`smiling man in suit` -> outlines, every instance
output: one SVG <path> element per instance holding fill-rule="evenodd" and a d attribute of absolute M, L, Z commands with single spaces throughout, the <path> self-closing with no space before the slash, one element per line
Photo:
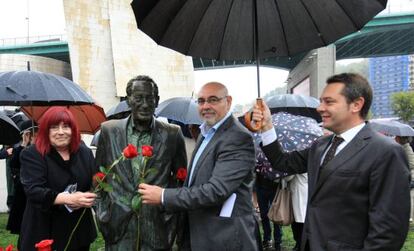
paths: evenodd
<path fill-rule="evenodd" d="M 277 136 L 272 126 L 269 108 L 264 103 L 264 112 L 257 107 L 254 109 L 253 120 L 262 121 L 262 134 L 263 144 L 262 149 L 274 168 L 291 174 L 308 172 L 309 182 L 309 197 L 301 250 L 321 251 L 356 250 L 377 250 L 396 251 L 401 249 L 408 231 L 409 213 L 409 176 L 407 160 L 401 147 L 391 140 L 373 131 L 369 123 L 365 122 L 372 100 L 372 90 L 367 80 L 360 75 L 349 73 L 343 73 L 329 78 L 320 98 L 320 105 L 317 109 L 322 117 L 324 127 L 330 130 L 335 134 L 320 138 L 308 149 L 299 152 L 283 153 L 276 140 Z"/>
<path fill-rule="evenodd" d="M 250 134 L 231 114 L 230 110 L 232 99 L 223 83 L 211 82 L 203 86 L 198 95 L 198 105 L 199 113 L 204 122 L 201 126 L 202 137 L 199 138 L 190 163 L 188 175 L 183 188 L 175 189 L 164 189 L 160 187 L 143 184 L 139 186 L 139 191 L 143 196 L 143 204 L 163 204 L 166 211 L 185 211 L 184 220 L 184 231 L 181 250 L 206 251 L 214 250 L 239 251 L 254 251 L 258 249 L 255 234 L 256 223 L 253 212 L 252 197 L 253 172 L 255 160 L 255 155 L 253 141 Z M 223 208 L 229 209 L 228 213 L 223 213 Z"/>

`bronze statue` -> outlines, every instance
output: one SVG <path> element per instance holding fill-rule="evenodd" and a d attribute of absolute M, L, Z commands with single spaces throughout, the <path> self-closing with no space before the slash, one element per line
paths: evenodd
<path fill-rule="evenodd" d="M 183 136 L 179 127 L 156 120 L 153 115 L 159 101 L 157 84 L 150 77 L 140 75 L 130 80 L 127 85 L 127 101 L 131 109 L 131 115 L 125 119 L 108 121 L 103 123 L 97 149 L 96 158 L 98 166 L 109 166 L 129 143 L 137 146 L 149 145 L 153 147 L 153 157 L 147 162 L 147 167 L 154 168 L 158 171 L 150 174 L 145 181 L 162 187 L 177 187 L 176 173 L 179 168 L 187 165 L 186 153 Z M 106 250 L 136 250 L 138 223 L 140 227 L 140 237 L 139 246 L 141 251 L 154 250 L 171 250 L 175 238 L 177 227 L 177 215 L 164 213 L 160 207 L 155 207 L 143 205 L 140 211 L 139 219 L 133 211 L 119 199 L 123 197 L 130 199 L 137 194 L 138 178 L 134 165 L 139 165 L 139 158 L 118 163 L 114 171 L 119 178 L 113 179 L 109 178 L 108 182 L 113 186 L 113 192 L 107 193 L 101 193 L 96 207 L 97 211 L 98 224 L 105 240 Z"/>

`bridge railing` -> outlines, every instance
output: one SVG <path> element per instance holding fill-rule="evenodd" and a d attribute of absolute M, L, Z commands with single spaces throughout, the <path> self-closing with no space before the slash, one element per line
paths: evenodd
<path fill-rule="evenodd" d="M 1 47 L 8 46 L 20 45 L 36 43 L 48 42 L 63 41 L 67 41 L 67 37 L 66 34 L 58 34 L 54 35 L 50 35 L 36 36 L 24 37 L 6 38 L 0 39 L 0 45 Z"/>

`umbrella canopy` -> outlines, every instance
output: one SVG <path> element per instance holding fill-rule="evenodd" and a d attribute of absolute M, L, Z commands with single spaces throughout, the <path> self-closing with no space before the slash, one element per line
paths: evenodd
<path fill-rule="evenodd" d="M 101 123 L 106 120 L 105 114 L 103 108 L 97 105 L 72 105 L 67 107 L 73 114 L 78 124 L 80 132 L 88 134 L 93 134 L 99 130 Z M 38 123 L 41 119 L 43 115 L 50 107 L 42 106 L 23 106 L 22 111 L 28 116 Z"/>
<path fill-rule="evenodd" d="M 18 112 L 11 116 L 11 118 L 15 124 L 19 127 L 20 127 L 23 122 L 29 120 L 30 120 L 24 113 L 20 111 L 21 112 Z"/>
<path fill-rule="evenodd" d="M 270 109 L 272 114 L 280 112 L 287 112 L 294 115 L 298 115 L 312 118 L 321 123 L 321 117 L 319 113 L 318 113 L 316 109 L 320 104 L 319 100 L 313 97 L 297 94 L 282 94 L 280 95 L 276 95 L 266 98 L 265 101 Z"/>
<path fill-rule="evenodd" d="M 44 105 L 47 106 L 53 105 L 92 104 L 94 103 L 93 99 L 77 84 L 63 77 L 48 73 L 44 73 L 35 71 L 13 71 L 9 72 L 4 72 L 0 73 L 0 105 L 23 106 L 35 105 L 40 106 Z"/>
<path fill-rule="evenodd" d="M 414 136 L 414 129 L 410 126 L 406 124 L 401 123 L 397 121 L 393 121 L 391 120 L 387 121 L 371 120 L 370 123 L 371 127 L 375 130 L 379 132 L 387 135 L 398 136 Z"/>
<path fill-rule="evenodd" d="M 281 112 L 272 115 L 272 122 L 276 131 L 278 141 L 285 152 L 289 152 L 297 150 L 302 150 L 307 148 L 318 138 L 323 135 L 323 133 L 316 120 L 306 117 L 293 115 L 288 113 Z M 257 132 L 253 134 L 255 140 L 256 154 L 256 172 L 260 172 L 265 178 L 272 180 L 285 176 L 285 173 L 274 170 L 266 157 L 260 147 L 261 138 Z"/>
<path fill-rule="evenodd" d="M 12 145 L 20 141 L 21 137 L 20 134 L 20 130 L 18 126 L 8 117 L 4 111 L 0 111 L 0 144 L 7 145 Z"/>
<path fill-rule="evenodd" d="M 108 120 L 113 119 L 119 119 L 127 117 L 131 112 L 131 110 L 126 101 L 126 100 L 119 102 L 117 105 L 109 109 L 107 113 L 106 112 L 106 116 Z"/>
<path fill-rule="evenodd" d="M 155 115 L 160 117 L 164 117 L 181 122 L 185 124 L 202 124 L 203 121 L 201 119 L 198 112 L 198 107 L 194 99 L 187 97 L 174 97 L 161 102 L 158 106 L 155 111 Z"/>
<path fill-rule="evenodd" d="M 213 0 L 184 1 L 176 0 L 134 0 L 131 4 L 139 28 L 157 43 L 187 55 L 204 58 L 222 60 L 244 60 L 264 58 L 279 56 L 292 56 L 298 53 L 325 46 L 348 34 L 359 30 L 369 21 L 386 7 L 387 0 L 289 0 L 235 0 L 231 1 Z"/>

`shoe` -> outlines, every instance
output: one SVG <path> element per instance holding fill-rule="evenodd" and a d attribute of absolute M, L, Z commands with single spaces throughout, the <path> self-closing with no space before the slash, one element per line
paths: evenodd
<path fill-rule="evenodd" d="M 272 242 L 271 240 L 267 241 L 263 241 L 263 250 L 266 251 L 272 250 L 273 247 Z"/>

